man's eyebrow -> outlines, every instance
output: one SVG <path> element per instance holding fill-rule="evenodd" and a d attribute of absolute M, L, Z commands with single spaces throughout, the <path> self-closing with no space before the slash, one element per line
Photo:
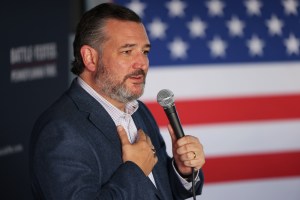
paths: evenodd
<path fill-rule="evenodd" d="M 137 44 L 125 44 L 121 46 L 120 49 L 124 48 L 128 48 L 137 46 Z M 149 44 L 145 44 L 143 48 L 151 48 L 151 45 Z"/>
<path fill-rule="evenodd" d="M 147 44 L 143 47 L 150 48 L 151 48 L 151 44 Z"/>
<path fill-rule="evenodd" d="M 121 48 L 127 48 L 136 46 L 136 44 L 125 44 L 120 47 Z"/>

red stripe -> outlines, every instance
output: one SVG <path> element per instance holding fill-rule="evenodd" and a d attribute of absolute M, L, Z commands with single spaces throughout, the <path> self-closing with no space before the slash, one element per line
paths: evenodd
<path fill-rule="evenodd" d="M 222 157 L 210 158 L 206 158 L 206 162 L 203 168 L 206 183 L 211 183 L 244 180 L 279 177 L 296 176 L 300 176 L 300 151 L 295 152 L 291 152 L 267 154 L 248 155 L 234 156 Z"/>
<path fill-rule="evenodd" d="M 269 96 L 247 97 L 235 98 L 201 99 L 194 100 L 176 101 L 176 107 L 182 124 L 198 124 L 221 123 L 226 122 L 249 121 L 266 120 L 287 119 L 300 118 L 300 94 L 294 94 L 296 95 L 274 96 Z M 152 112 L 159 126 L 165 126 L 168 122 L 161 106 L 155 102 L 146 102 L 147 105 Z"/>

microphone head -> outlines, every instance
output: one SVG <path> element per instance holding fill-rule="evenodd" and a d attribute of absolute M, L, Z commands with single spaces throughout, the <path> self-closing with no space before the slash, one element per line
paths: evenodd
<path fill-rule="evenodd" d="M 157 102 L 164 108 L 169 108 L 174 105 L 175 99 L 174 100 L 174 95 L 172 91 L 167 89 L 164 89 L 160 91 L 159 92 L 157 95 Z"/>

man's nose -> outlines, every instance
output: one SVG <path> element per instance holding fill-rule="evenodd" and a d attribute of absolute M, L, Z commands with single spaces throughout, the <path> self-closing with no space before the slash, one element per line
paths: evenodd
<path fill-rule="evenodd" d="M 133 65 L 134 68 L 140 68 L 144 70 L 148 68 L 149 64 L 149 60 L 147 54 L 146 54 L 143 52 L 139 52 L 135 57 Z"/>

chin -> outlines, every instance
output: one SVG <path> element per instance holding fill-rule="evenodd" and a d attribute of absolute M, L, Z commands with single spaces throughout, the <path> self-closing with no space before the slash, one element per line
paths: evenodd
<path fill-rule="evenodd" d="M 131 90 L 133 95 L 134 94 L 136 95 L 141 94 L 142 95 L 144 91 L 144 84 L 139 84 L 141 85 L 135 85 Z"/>

